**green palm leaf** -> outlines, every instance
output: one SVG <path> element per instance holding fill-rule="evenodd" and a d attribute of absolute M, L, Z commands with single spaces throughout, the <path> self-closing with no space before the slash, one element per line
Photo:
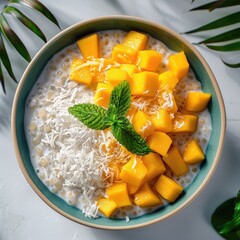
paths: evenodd
<path fill-rule="evenodd" d="M 234 29 L 226 31 L 214 36 L 204 39 L 196 44 L 204 44 L 208 48 L 216 51 L 227 52 L 232 52 L 240 50 L 240 27 Z M 226 16 L 220 18 L 216 20 L 204 25 L 184 33 L 189 34 L 197 33 L 203 31 L 209 31 L 220 28 L 229 26 L 230 27 L 235 24 L 240 23 L 240 11 L 233 13 Z M 192 9 L 189 11 L 203 10 L 207 10 L 211 11 L 218 8 L 224 8 L 234 6 L 240 6 L 240 0 L 220 0 L 211 2 Z M 224 64 L 230 67 L 235 68 L 240 67 L 240 63 L 230 63 L 223 61 Z M 237 40 L 236 42 L 220 45 L 212 45 L 212 43 L 217 43 L 229 41 L 233 40 Z"/>
<path fill-rule="evenodd" d="M 214 43 L 228 41 L 234 40 L 239 38 L 240 34 L 240 28 L 239 28 L 237 29 L 236 29 L 229 31 L 226 32 L 210 38 L 208 38 L 199 42 L 198 44 L 205 43 L 203 44 L 210 43 Z"/>
<path fill-rule="evenodd" d="M 0 14 L 0 80 L 4 93 L 6 93 L 4 77 L 2 70 L 2 66 L 5 67 L 10 77 L 16 82 L 17 82 L 16 78 L 12 69 L 12 66 L 5 47 L 3 39 L 4 38 L 10 42 L 11 44 L 22 57 L 29 62 L 32 59 L 27 49 L 24 44 L 8 23 L 7 19 L 5 18 L 5 14 L 9 14 L 17 19 L 26 27 L 39 37 L 45 42 L 47 42 L 46 37 L 40 28 L 33 21 L 14 6 L 14 4 L 23 5 L 32 9 L 34 9 L 39 12 L 45 17 L 53 23 L 60 29 L 59 23 L 54 16 L 42 3 L 37 0 L 9 0 L 6 6 L 5 6 Z"/>
<path fill-rule="evenodd" d="M 236 63 L 232 64 L 224 61 L 222 60 L 224 64 L 228 66 L 228 67 L 235 68 L 240 68 L 240 63 Z"/>
<path fill-rule="evenodd" d="M 216 1 L 202 5 L 198 7 L 191 9 L 190 10 L 190 11 L 203 10 L 207 10 L 212 11 L 217 8 L 221 8 L 234 6 L 239 5 L 239 0 L 219 0 L 221 1 Z M 193 0 L 192 2 L 194 2 Z"/>
<path fill-rule="evenodd" d="M 217 51 L 236 51 L 240 50 L 240 41 L 238 42 L 230 43 L 230 44 L 215 46 L 217 45 L 209 45 L 207 44 L 206 46 L 211 49 Z"/>
<path fill-rule="evenodd" d="M 217 20 L 211 22 L 198 28 L 185 32 L 185 34 L 194 33 L 202 31 L 205 31 L 210 30 L 227 26 L 238 23 L 240 22 L 240 12 L 236 12 L 236 13 L 231 14 Z"/>
<path fill-rule="evenodd" d="M 3 93 L 6 93 L 5 86 L 4 79 L 1 66 L 1 61 L 0 64 L 0 80 L 2 87 L 3 91 L 5 92 Z"/>
<path fill-rule="evenodd" d="M 7 53 L 5 48 L 1 32 L 0 33 L 0 59 L 8 72 L 12 79 L 16 82 L 17 82 L 16 78 L 13 72 L 11 64 Z"/>
<path fill-rule="evenodd" d="M 9 14 L 13 16 L 14 16 L 20 20 L 22 24 L 23 24 L 38 36 L 45 42 L 47 42 L 47 40 L 45 36 L 39 27 L 30 19 L 20 11 L 14 7 L 10 6 L 8 6 L 3 9 L 3 13 Z"/>
<path fill-rule="evenodd" d="M 46 17 L 52 22 L 56 25 L 57 25 L 60 30 L 59 22 L 58 24 L 58 22 L 52 13 L 40 2 L 36 0 L 10 0 L 7 2 L 12 3 L 16 3 L 21 4 L 34 9 L 38 11 Z"/>
<path fill-rule="evenodd" d="M 0 15 L 0 28 L 5 37 L 10 41 L 12 45 L 19 53 L 23 58 L 29 62 L 31 61 L 31 57 L 28 51 L 25 46 L 17 35 L 11 28 L 6 19 L 3 15 Z"/>

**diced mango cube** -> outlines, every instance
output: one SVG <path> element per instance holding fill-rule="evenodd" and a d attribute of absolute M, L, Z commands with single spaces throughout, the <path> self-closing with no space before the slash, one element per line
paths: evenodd
<path fill-rule="evenodd" d="M 131 104 L 131 105 L 126 115 L 130 117 L 132 119 L 135 114 L 136 114 L 138 110 L 135 106 Z"/>
<path fill-rule="evenodd" d="M 153 72 L 143 71 L 144 72 L 136 73 L 133 76 L 131 87 L 131 91 L 132 95 L 139 96 L 153 97 L 157 94 L 158 86 L 158 74 Z"/>
<path fill-rule="evenodd" d="M 163 204 L 162 203 L 161 199 L 157 196 L 149 186 L 148 183 L 146 183 L 135 193 L 134 200 L 134 201 L 137 206 L 144 207 L 153 207 L 159 205 Z"/>
<path fill-rule="evenodd" d="M 181 185 L 180 185 L 176 182 L 170 178 L 164 175 L 161 175 L 158 180 L 155 186 L 157 191 L 162 197 L 171 202 L 174 202 L 179 196 L 182 193 L 183 189 Z"/>
<path fill-rule="evenodd" d="M 88 66 L 82 67 L 81 65 L 84 63 L 82 59 L 76 58 L 74 59 L 73 60 L 70 69 L 70 74 L 69 76 L 70 80 L 77 81 L 75 82 L 80 83 L 88 85 L 90 84 L 93 78 L 92 74 Z"/>
<path fill-rule="evenodd" d="M 202 92 L 188 92 L 186 100 L 185 107 L 184 105 L 185 110 L 195 112 L 200 112 L 206 109 L 209 102 L 211 98 L 211 94 Z"/>
<path fill-rule="evenodd" d="M 143 51 L 139 51 L 138 55 L 139 61 L 139 66 L 143 69 L 149 71 L 156 71 L 160 64 L 161 64 L 162 60 L 162 54 L 158 52 L 155 50 L 141 50 Z"/>
<path fill-rule="evenodd" d="M 194 139 L 187 144 L 184 150 L 183 157 L 184 161 L 189 164 L 195 164 L 200 162 L 204 160 L 205 158 L 204 154 L 200 146 L 196 140 Z"/>
<path fill-rule="evenodd" d="M 148 40 L 148 36 L 142 33 L 141 33 L 134 31 L 130 31 L 125 38 L 123 42 L 123 45 L 129 47 L 133 48 L 136 51 L 142 50 L 144 49 L 146 45 Z"/>
<path fill-rule="evenodd" d="M 170 90 L 174 90 L 176 86 L 179 81 L 178 77 L 175 75 L 174 75 L 172 71 L 166 71 L 162 73 L 159 76 L 159 90 L 162 91 Z"/>
<path fill-rule="evenodd" d="M 133 194 L 137 192 L 137 191 L 141 186 L 141 185 L 136 187 L 128 183 L 127 184 L 128 192 L 129 194 Z"/>
<path fill-rule="evenodd" d="M 108 198 L 116 203 L 118 208 L 120 207 L 127 206 L 131 205 L 133 203 L 131 203 L 127 189 L 127 186 L 126 182 L 122 182 L 118 183 L 115 183 L 111 186 L 106 188 L 106 194 Z"/>
<path fill-rule="evenodd" d="M 152 121 L 154 126 L 156 130 L 163 132 L 171 132 L 172 130 L 172 119 L 170 115 L 167 110 L 163 109 L 160 108 L 157 112 L 157 113 L 151 116 Z"/>
<path fill-rule="evenodd" d="M 120 179 L 136 187 L 140 186 L 142 183 L 144 178 L 147 174 L 147 169 L 143 163 L 136 155 L 132 155 L 130 160 L 124 165 L 123 166 L 120 173 Z"/>
<path fill-rule="evenodd" d="M 166 168 L 162 161 L 161 157 L 159 154 L 153 153 L 151 153 L 142 157 L 142 160 L 148 171 L 146 176 L 145 177 L 145 181 L 147 182 L 162 174 L 166 171 Z"/>
<path fill-rule="evenodd" d="M 156 131 L 154 133 L 147 138 L 147 143 L 150 148 L 154 151 L 158 153 L 163 156 L 165 156 L 167 154 L 168 150 L 172 143 L 172 139 L 165 133 Z"/>
<path fill-rule="evenodd" d="M 186 163 L 184 161 L 178 148 L 178 147 L 172 145 L 168 151 L 167 155 L 162 158 L 165 163 L 166 163 L 176 176 L 181 176 L 188 172 L 188 167 Z"/>
<path fill-rule="evenodd" d="M 132 122 L 133 126 L 137 133 L 138 133 L 143 137 L 147 137 L 153 133 L 154 131 L 154 126 L 151 120 L 150 116 L 149 116 L 145 113 L 144 112 L 139 110 L 134 116 L 133 115 Z"/>
<path fill-rule="evenodd" d="M 182 50 L 181 52 L 178 53 L 170 56 L 168 62 L 168 66 L 169 68 L 180 80 L 188 74 L 189 66 L 189 64 L 185 54 Z"/>
<path fill-rule="evenodd" d="M 103 59 L 105 58 L 101 58 L 99 59 L 95 59 L 96 65 L 94 66 L 93 64 L 92 69 L 94 73 L 93 79 L 94 80 L 92 81 L 96 83 L 101 82 L 105 82 L 106 78 L 106 69 L 109 69 L 109 66 L 112 66 L 116 64 L 116 63 L 113 59 L 109 58 Z M 99 62 L 98 66 L 97 63 L 97 62 Z"/>
<path fill-rule="evenodd" d="M 97 203 L 98 208 L 106 217 L 110 217 L 115 210 L 116 210 L 117 206 L 117 204 L 112 200 L 105 198 L 100 198 Z"/>
<path fill-rule="evenodd" d="M 136 65 L 132 64 L 121 64 L 119 68 L 127 72 L 130 77 L 132 77 L 134 73 L 138 72 L 138 69 Z"/>
<path fill-rule="evenodd" d="M 77 44 L 82 54 L 85 59 L 90 56 L 95 58 L 99 58 L 100 56 L 99 49 L 99 45 L 98 34 L 92 34 L 92 35 L 85 37 L 77 41 Z"/>
<path fill-rule="evenodd" d="M 172 113 L 176 113 L 178 111 L 178 107 L 174 96 L 172 91 L 170 90 L 165 91 L 161 92 L 158 99 L 160 107 L 167 110 L 168 112 Z"/>
<path fill-rule="evenodd" d="M 197 115 L 183 114 L 177 114 L 173 120 L 173 131 L 171 132 L 178 133 L 189 133 L 194 132 L 197 130 L 198 124 L 198 117 Z"/>
<path fill-rule="evenodd" d="M 128 73 L 124 70 L 117 68 L 112 68 L 106 71 L 106 81 L 113 86 L 115 86 L 119 84 L 121 82 L 125 80 L 128 80 L 129 78 L 129 77 Z"/>
<path fill-rule="evenodd" d="M 113 88 L 110 84 L 104 83 L 98 83 L 97 86 L 96 91 L 94 97 L 94 103 L 100 106 L 107 108 L 109 104 L 110 96 Z"/>
<path fill-rule="evenodd" d="M 131 63 L 129 64 L 135 63 L 137 55 L 137 51 L 132 48 L 127 46 L 121 45 L 123 44 L 119 44 L 115 46 L 112 51 L 112 59 L 113 59 L 119 63 Z"/>

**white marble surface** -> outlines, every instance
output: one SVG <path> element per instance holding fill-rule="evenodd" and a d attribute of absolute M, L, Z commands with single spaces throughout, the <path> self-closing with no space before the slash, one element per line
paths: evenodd
<path fill-rule="evenodd" d="M 200 46 L 196 46 L 206 59 L 217 79 L 225 101 L 227 116 L 227 128 L 224 146 L 221 159 L 217 169 L 210 182 L 198 197 L 183 210 L 174 216 L 164 221 L 151 226 L 136 230 L 122 231 L 110 231 L 98 230 L 79 225 L 61 216 L 46 205 L 33 191 L 24 178 L 18 166 L 11 141 L 10 120 L 11 107 L 16 85 L 6 76 L 7 96 L 0 91 L 0 240 L 56 239 L 61 240 L 97 239 L 114 240 L 123 239 L 127 240 L 134 239 L 179 239 L 192 240 L 209 239 L 213 240 L 220 239 L 211 226 L 210 221 L 211 214 L 220 203 L 229 198 L 235 196 L 240 187 L 240 176 L 239 172 L 240 166 L 240 113 L 239 109 L 240 103 L 240 69 L 230 69 L 223 65 L 219 54 L 208 50 Z M 210 13 L 190 13 L 186 11 L 192 7 L 203 3 L 206 1 L 196 1 L 191 6 L 191 0 L 147 0 L 89 0 L 85 1 L 81 0 L 41 0 L 45 5 L 52 11 L 59 21 L 62 29 L 82 20 L 100 16 L 118 14 L 131 15 L 145 18 L 162 24 L 178 32 L 182 32 L 198 26 L 227 13 L 221 10 Z M 32 55 L 44 44 L 31 33 L 18 24 L 14 27 L 28 45 Z M 14 62 L 14 70 L 19 80 L 26 64 L 13 50 L 10 50 L 11 57 Z M 47 22 L 37 12 L 34 17 L 41 27 L 47 33 L 49 38 L 55 35 L 58 31 L 54 26 L 50 27 Z M 199 39 L 192 36 L 185 36 L 188 40 L 195 42 Z M 0 2 L 0 10 L 4 4 L 4 0 Z M 28 9 L 22 8 L 25 12 L 30 13 Z M 234 59 L 240 59 L 239 54 Z M 203 32 L 200 36 L 207 36 Z M 234 10 L 229 7 L 228 11 Z"/>

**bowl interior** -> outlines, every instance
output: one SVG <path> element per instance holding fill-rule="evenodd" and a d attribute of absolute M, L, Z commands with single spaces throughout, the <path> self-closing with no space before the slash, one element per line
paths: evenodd
<path fill-rule="evenodd" d="M 38 53 L 30 64 L 25 72 L 17 90 L 14 102 L 12 120 L 13 136 L 15 148 L 20 166 L 26 178 L 32 187 L 45 202 L 60 213 L 73 220 L 86 225 L 99 228 L 110 229 L 124 229 L 138 227 L 158 221 L 168 217 L 182 208 L 194 198 L 207 182 L 215 169 L 221 151 L 225 127 L 225 113 L 220 91 L 213 75 L 205 61 L 200 55 L 195 48 L 181 37 L 173 32 L 163 27 L 148 21 L 129 17 L 118 16 L 112 17 L 100 18 L 83 22 L 75 25 L 63 31 L 47 43 Z M 54 55 L 65 47 L 75 42 L 80 38 L 88 34 L 99 31 L 108 29 L 134 30 L 144 32 L 161 41 L 174 51 L 184 51 L 197 78 L 201 82 L 203 90 L 212 94 L 212 100 L 209 107 L 211 115 L 213 129 L 209 144 L 206 151 L 206 161 L 201 165 L 201 170 L 195 179 L 184 192 L 177 202 L 166 206 L 153 213 L 135 218 L 130 221 L 109 219 L 102 217 L 93 220 L 84 216 L 81 211 L 74 207 L 69 205 L 64 201 L 54 194 L 50 192 L 37 176 L 32 166 L 27 142 L 24 130 L 24 121 L 25 103 L 28 95 L 43 69 L 47 63 Z"/>

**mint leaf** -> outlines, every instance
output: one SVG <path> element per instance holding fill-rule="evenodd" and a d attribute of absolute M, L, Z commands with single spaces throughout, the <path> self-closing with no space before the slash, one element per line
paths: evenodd
<path fill-rule="evenodd" d="M 107 110 L 97 105 L 93 104 L 77 104 L 67 110 L 69 111 L 69 113 L 80 120 L 83 124 L 92 129 L 101 130 L 103 130 L 109 127 L 112 124 L 110 124 L 103 120 L 107 117 Z"/>
<path fill-rule="evenodd" d="M 128 81 L 123 81 L 117 85 L 112 91 L 110 98 L 110 105 L 115 105 L 115 106 L 117 110 L 117 115 L 120 116 L 124 116 L 127 112 L 130 107 L 131 101 L 131 96 L 130 85 Z"/>
<path fill-rule="evenodd" d="M 113 123 L 118 117 L 118 112 L 116 106 L 112 104 L 110 104 L 108 108 L 107 115 L 108 115 L 108 119 L 109 117 L 112 121 Z"/>
<path fill-rule="evenodd" d="M 97 105 L 93 104 L 78 104 L 73 106 L 69 108 L 69 113 L 70 113 L 81 121 L 85 125 L 90 128 L 98 130 L 103 130 L 111 126 L 111 131 L 114 137 L 129 151 L 135 154 L 142 156 L 149 154 L 151 151 L 146 142 L 135 130 L 129 120 L 127 119 L 126 114 L 130 107 L 131 101 L 131 97 L 130 86 L 127 81 L 123 81 L 113 89 L 110 97 L 110 101 L 109 105 L 108 110 Z"/>
<path fill-rule="evenodd" d="M 129 120 L 125 117 L 121 117 L 117 119 L 119 120 L 113 124 L 112 123 L 111 129 L 112 133 L 117 140 L 129 151 L 137 155 L 143 156 L 149 154 L 151 151 L 146 142 L 134 129 L 132 125 Z"/>

